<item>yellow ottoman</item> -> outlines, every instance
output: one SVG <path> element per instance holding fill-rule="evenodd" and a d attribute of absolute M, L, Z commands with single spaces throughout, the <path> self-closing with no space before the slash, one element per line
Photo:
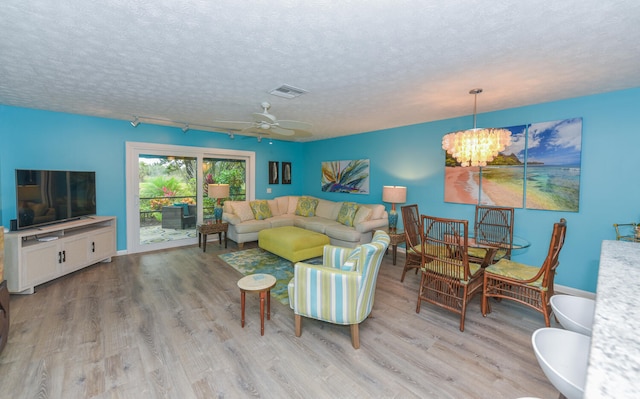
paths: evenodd
<path fill-rule="evenodd" d="M 307 259 L 322 256 L 324 246 L 330 243 L 329 237 L 323 234 L 292 226 L 286 226 L 262 230 L 258 233 L 258 244 L 260 248 L 275 254 L 292 262 L 296 262 Z"/>

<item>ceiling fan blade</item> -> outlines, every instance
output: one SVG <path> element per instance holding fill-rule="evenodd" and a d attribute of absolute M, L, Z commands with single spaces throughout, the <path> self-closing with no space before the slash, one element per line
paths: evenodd
<path fill-rule="evenodd" d="M 269 130 L 274 133 L 280 135 L 287 136 L 291 136 L 295 135 L 296 132 L 294 130 L 286 129 L 283 128 L 278 126 L 272 126 Z"/>
<path fill-rule="evenodd" d="M 223 129 L 236 130 L 242 130 L 253 126 L 253 122 L 230 121 L 211 121 L 211 127 Z"/>
<path fill-rule="evenodd" d="M 278 126 L 285 129 L 306 131 L 310 131 L 312 127 L 313 126 L 309 123 L 291 120 L 278 120 L 278 123 L 277 121 Z"/>
<path fill-rule="evenodd" d="M 275 116 L 265 112 L 266 113 L 253 113 L 252 116 L 254 121 L 260 123 L 267 123 L 271 124 L 275 122 L 276 121 L 276 117 Z"/>

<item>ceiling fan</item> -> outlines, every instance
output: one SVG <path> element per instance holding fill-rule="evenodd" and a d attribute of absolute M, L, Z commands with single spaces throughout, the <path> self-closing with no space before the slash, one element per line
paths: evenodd
<path fill-rule="evenodd" d="M 310 129 L 313 126 L 309 123 L 291 120 L 279 120 L 273 115 L 268 112 L 272 104 L 265 102 L 261 102 L 262 112 L 256 112 L 252 114 L 253 122 L 233 121 L 213 121 L 212 124 L 215 127 L 236 131 L 240 134 L 247 133 L 253 133 L 259 136 L 268 136 L 272 134 L 284 136 L 299 137 L 311 137 Z"/>

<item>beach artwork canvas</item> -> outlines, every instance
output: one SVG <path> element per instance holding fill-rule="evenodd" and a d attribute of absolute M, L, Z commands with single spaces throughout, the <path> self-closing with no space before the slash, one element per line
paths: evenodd
<path fill-rule="evenodd" d="M 351 193 L 360 194 L 369 194 L 369 159 L 360 159 L 358 160 L 351 160 L 322 162 L 321 177 L 321 185 L 322 191 L 329 192 Z"/>
<path fill-rule="evenodd" d="M 522 208 L 524 201 L 524 180 L 526 145 L 526 136 L 527 126 L 524 125 L 503 128 L 511 131 L 511 144 L 493 160 L 480 169 L 479 203 L 484 205 Z"/>
<path fill-rule="evenodd" d="M 503 128 L 511 131 L 512 137 L 511 144 L 493 160 L 484 167 L 462 167 L 450 154 L 446 153 L 445 166 L 445 202 L 450 202 L 477 205 L 478 204 L 513 207 L 518 208 L 523 207 L 524 195 L 524 172 L 526 133 L 526 125 Z"/>
<path fill-rule="evenodd" d="M 562 120 L 531 124 L 528 133 L 527 165 L 526 176 L 526 207 L 530 209 L 565 211 L 578 212 L 579 203 L 581 156 L 582 117 Z"/>

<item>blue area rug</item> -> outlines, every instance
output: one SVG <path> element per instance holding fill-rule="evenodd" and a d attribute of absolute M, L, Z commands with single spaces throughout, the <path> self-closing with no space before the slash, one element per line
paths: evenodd
<path fill-rule="evenodd" d="M 260 248 L 250 249 L 218 255 L 221 259 L 244 275 L 260 273 L 273 275 L 276 279 L 276 285 L 271 291 L 271 295 L 280 302 L 285 305 L 289 304 L 287 287 L 290 280 L 293 278 L 294 264 L 287 260 Z M 322 257 L 302 261 L 306 263 L 317 264 L 322 264 Z"/>

